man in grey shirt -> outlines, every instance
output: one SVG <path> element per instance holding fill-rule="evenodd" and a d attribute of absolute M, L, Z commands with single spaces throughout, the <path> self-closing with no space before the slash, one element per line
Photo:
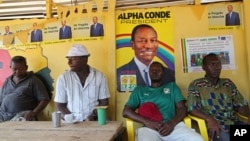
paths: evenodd
<path fill-rule="evenodd" d="M 11 62 L 10 67 L 12 71 L 12 75 L 7 78 L 3 85 L 0 95 L 0 122 L 11 120 L 18 120 L 20 119 L 28 121 L 30 120 L 34 120 L 37 116 L 47 105 L 50 99 L 47 91 L 44 85 L 40 79 L 33 74 L 33 72 L 27 72 L 28 66 L 26 62 L 26 58 L 25 58 L 21 56 L 16 56 L 11 59 Z"/>

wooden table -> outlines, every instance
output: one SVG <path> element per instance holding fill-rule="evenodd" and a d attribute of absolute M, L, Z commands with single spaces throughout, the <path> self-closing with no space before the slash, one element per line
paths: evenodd
<path fill-rule="evenodd" d="M 51 121 L 36 121 L 20 122 L 6 121 L 8 122 L 4 122 L 0 123 L 0 140 L 3 141 L 113 141 L 116 137 L 123 126 L 123 123 L 118 121 L 109 121 L 104 125 L 100 125 L 95 121 L 91 121 L 81 122 L 73 124 L 68 124 L 62 123 L 60 128 L 54 128 Z"/>

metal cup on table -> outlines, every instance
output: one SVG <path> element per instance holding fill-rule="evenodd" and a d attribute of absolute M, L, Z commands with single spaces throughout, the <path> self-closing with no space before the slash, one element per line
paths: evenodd
<path fill-rule="evenodd" d="M 52 113 L 52 121 L 53 127 L 55 127 L 56 128 L 61 126 L 61 112 L 60 111 L 56 111 Z"/>

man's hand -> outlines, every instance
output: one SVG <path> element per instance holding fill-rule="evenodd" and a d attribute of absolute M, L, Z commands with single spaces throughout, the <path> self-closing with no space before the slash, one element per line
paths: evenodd
<path fill-rule="evenodd" d="M 95 117 L 92 115 L 88 116 L 89 117 L 85 120 L 90 121 L 96 121 Z"/>
<path fill-rule="evenodd" d="M 209 132 L 209 137 L 211 141 L 214 137 L 220 138 L 220 135 L 219 137 L 220 133 L 220 130 L 225 131 L 221 126 L 221 125 L 218 124 L 218 123 L 214 118 L 210 117 L 207 119 L 206 118 L 208 130 Z"/>
<path fill-rule="evenodd" d="M 158 131 L 160 135 L 165 136 L 170 134 L 173 130 L 175 126 L 175 123 L 173 121 L 170 121 L 163 123 L 161 127 L 160 127 Z"/>
<path fill-rule="evenodd" d="M 144 120 L 143 124 L 147 127 L 152 129 L 158 131 L 162 125 L 162 123 L 155 121 L 150 120 L 148 119 L 144 119 Z"/>
<path fill-rule="evenodd" d="M 30 121 L 34 119 L 37 115 L 39 113 L 33 112 L 35 111 L 31 111 L 27 113 L 24 118 L 27 120 L 25 121 Z"/>
<path fill-rule="evenodd" d="M 91 115 L 88 116 L 87 121 L 97 121 L 97 111 L 98 110 L 94 109 Z"/>

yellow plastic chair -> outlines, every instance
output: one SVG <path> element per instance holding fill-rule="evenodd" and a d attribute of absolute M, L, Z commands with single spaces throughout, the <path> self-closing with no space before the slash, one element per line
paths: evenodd
<path fill-rule="evenodd" d="M 134 121 L 130 120 L 131 119 L 126 118 L 126 124 L 128 139 L 128 141 L 135 141 L 135 132 Z M 191 128 L 191 119 L 189 117 L 185 117 L 184 120 L 183 120 L 186 125 Z"/>
<path fill-rule="evenodd" d="M 134 123 L 135 122 L 130 119 L 126 118 L 126 124 L 128 139 L 128 141 L 134 141 L 135 139 L 135 138 Z"/>
<path fill-rule="evenodd" d="M 189 114 L 188 117 L 192 120 L 196 121 L 198 125 L 199 130 L 201 135 L 204 139 L 204 141 L 209 141 L 209 137 L 208 135 L 207 128 L 205 120 L 204 120 L 200 118 Z M 237 115 L 239 118 L 241 120 L 246 122 L 248 118 L 244 116 L 239 114 L 238 112 Z M 192 127 L 192 122 L 191 125 Z"/>
<path fill-rule="evenodd" d="M 249 118 L 238 113 L 237 114 L 237 115 L 241 121 L 246 122 L 247 122 L 248 119 Z"/>
<path fill-rule="evenodd" d="M 189 117 L 193 120 L 197 122 L 200 133 L 204 140 L 205 141 L 209 141 L 207 129 L 205 120 L 202 119 L 195 116 L 193 116 L 189 114 L 188 117 Z"/>

